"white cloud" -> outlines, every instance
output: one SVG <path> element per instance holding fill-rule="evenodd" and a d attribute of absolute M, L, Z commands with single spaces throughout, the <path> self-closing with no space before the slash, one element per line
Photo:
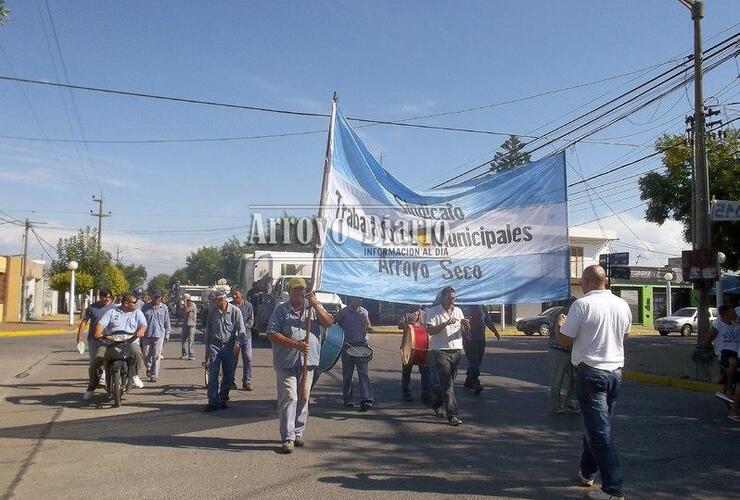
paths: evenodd
<path fill-rule="evenodd" d="M 425 113 L 430 111 L 436 104 L 433 100 L 429 99 L 425 99 L 421 101 L 414 103 L 406 103 L 402 104 L 400 108 L 403 113 L 412 114 Z"/>

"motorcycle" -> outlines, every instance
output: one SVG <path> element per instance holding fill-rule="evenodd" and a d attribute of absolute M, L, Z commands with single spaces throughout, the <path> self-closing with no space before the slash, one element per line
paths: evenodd
<path fill-rule="evenodd" d="M 120 407 L 124 392 L 130 391 L 132 383 L 132 379 L 135 374 L 135 360 L 131 345 L 136 338 L 135 334 L 123 331 L 117 331 L 104 337 L 112 342 L 107 348 L 104 360 L 105 374 L 107 391 L 113 402 L 113 407 Z"/>

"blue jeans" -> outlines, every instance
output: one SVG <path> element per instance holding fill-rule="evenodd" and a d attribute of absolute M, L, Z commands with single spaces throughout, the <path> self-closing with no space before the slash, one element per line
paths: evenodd
<path fill-rule="evenodd" d="M 613 440 L 612 423 L 618 393 L 622 378 L 621 368 L 611 372 L 593 368 L 582 363 L 577 367 L 576 376 L 576 387 L 577 397 L 580 404 L 585 428 L 585 433 L 583 439 L 583 450 L 580 465 L 581 472 L 585 478 L 592 479 L 598 470 L 601 474 L 602 484 L 602 491 L 614 496 L 623 496 L 621 471 Z"/>
<path fill-rule="evenodd" d="M 343 402 L 348 403 L 353 401 L 353 377 L 355 368 L 357 369 L 358 379 L 358 389 L 360 402 L 374 402 L 374 395 L 373 390 L 368 373 L 368 362 L 358 362 L 347 354 L 345 346 L 342 351 L 341 357 L 343 380 Z"/>
<path fill-rule="evenodd" d="M 479 379 L 480 373 L 480 368 L 485 352 L 486 343 L 485 336 L 477 338 L 467 338 L 463 337 L 463 345 L 468 364 L 465 383 L 466 386 L 474 386 L 480 383 Z"/>
<path fill-rule="evenodd" d="M 234 365 L 233 356 L 234 342 L 230 342 L 223 344 L 215 344 L 211 343 L 207 345 L 207 350 L 209 358 L 209 378 L 207 391 L 209 404 L 218 404 L 229 399 L 229 389 L 234 380 Z M 219 389 L 219 373 L 223 368 L 223 375 Z"/>
<path fill-rule="evenodd" d="M 252 367 L 251 363 L 252 359 L 252 341 L 251 332 L 248 332 L 246 336 L 246 340 L 244 345 L 240 345 L 240 351 L 243 367 L 242 383 L 251 382 L 252 376 Z M 236 375 L 236 371 L 239 361 L 239 355 L 235 355 L 233 360 L 234 372 Z"/>

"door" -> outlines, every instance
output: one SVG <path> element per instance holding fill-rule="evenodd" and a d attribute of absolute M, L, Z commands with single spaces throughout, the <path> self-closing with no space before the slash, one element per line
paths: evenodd
<path fill-rule="evenodd" d="M 632 315 L 632 324 L 637 324 L 642 323 L 640 311 L 640 294 L 638 289 L 621 288 L 616 290 L 612 289 L 613 293 L 619 296 L 627 302 L 630 308 Z M 665 310 L 665 305 L 662 306 Z"/>

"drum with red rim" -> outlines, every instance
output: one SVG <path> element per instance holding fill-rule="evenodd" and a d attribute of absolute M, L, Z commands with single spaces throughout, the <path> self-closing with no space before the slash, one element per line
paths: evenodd
<path fill-rule="evenodd" d="M 425 365 L 429 348 L 429 336 L 426 328 L 419 324 L 405 325 L 401 347 L 401 361 L 403 365 Z"/>

